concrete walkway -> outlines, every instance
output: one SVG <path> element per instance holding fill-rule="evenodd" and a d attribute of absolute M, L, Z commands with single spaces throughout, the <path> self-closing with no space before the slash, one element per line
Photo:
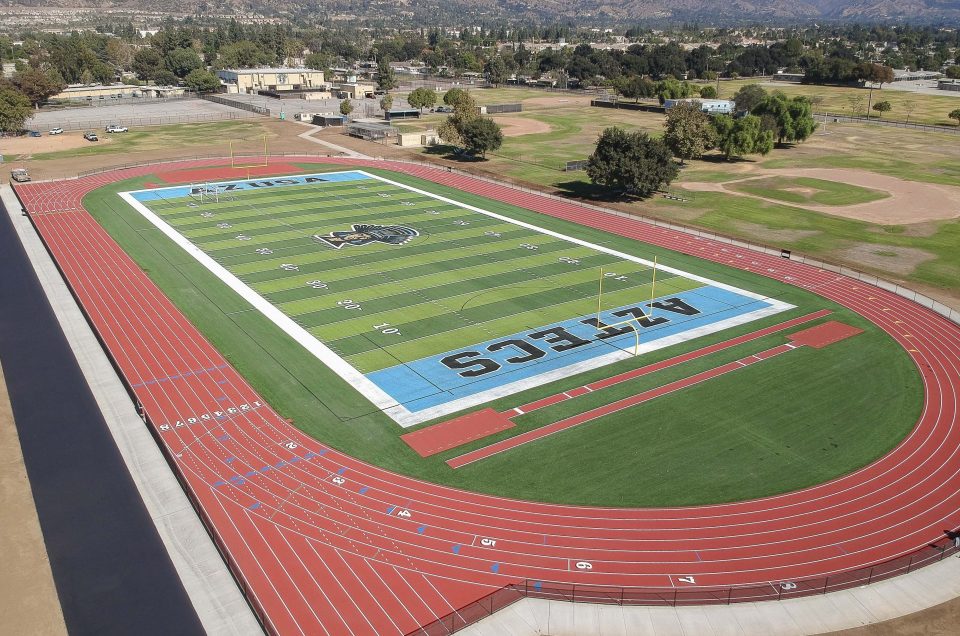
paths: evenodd
<path fill-rule="evenodd" d="M 305 122 L 295 122 L 310 128 L 303 133 L 299 134 L 298 137 L 314 143 L 319 144 L 353 158 L 368 159 L 371 157 L 348 148 L 334 144 L 330 142 L 313 137 L 312 135 L 316 132 L 323 130 L 322 127 L 312 125 Z"/>
<path fill-rule="evenodd" d="M 9 185 L 0 185 L 0 195 L 62 328 L 153 522 L 207 634 L 261 634 L 262 629 L 147 428 L 139 416 L 113 368 L 28 219 L 20 214 L 21 206 Z"/>

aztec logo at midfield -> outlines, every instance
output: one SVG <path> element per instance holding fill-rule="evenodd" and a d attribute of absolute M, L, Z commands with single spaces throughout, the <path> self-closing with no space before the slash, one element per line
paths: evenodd
<path fill-rule="evenodd" d="M 377 242 L 392 245 L 401 245 L 420 235 L 418 231 L 408 227 L 353 224 L 352 231 L 335 231 L 328 235 L 313 235 L 314 239 L 325 243 L 339 250 L 344 245 L 361 246 Z"/>

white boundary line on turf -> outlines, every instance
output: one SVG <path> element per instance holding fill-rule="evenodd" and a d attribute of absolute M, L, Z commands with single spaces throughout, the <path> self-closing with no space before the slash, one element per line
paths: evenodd
<path fill-rule="evenodd" d="M 619 351 L 519 380 L 416 412 L 410 411 L 341 357 L 198 247 L 133 196 L 138 193 L 186 187 L 179 185 L 166 188 L 145 189 L 118 193 L 123 200 L 227 285 L 402 427 L 406 428 L 434 418 L 449 414 L 555 380 L 631 357 L 631 353 Z M 769 303 L 769 307 L 658 340 L 641 347 L 644 353 L 749 322 L 793 308 L 791 304 L 657 263 L 658 269 L 747 297 Z M 540 227 L 357 169 L 289 176 L 302 178 L 335 174 L 354 173 L 520 227 L 652 268 L 654 262 Z M 229 181 L 217 181 L 215 184 L 246 183 L 257 179 L 242 179 Z M 276 176 L 269 179 L 283 179 L 287 176 Z"/>

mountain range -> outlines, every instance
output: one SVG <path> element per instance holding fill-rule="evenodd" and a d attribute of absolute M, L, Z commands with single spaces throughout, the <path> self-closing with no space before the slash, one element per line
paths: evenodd
<path fill-rule="evenodd" d="M 442 22 L 450 24 L 449 18 L 460 18 L 456 23 L 462 25 L 470 20 L 535 20 L 540 22 L 569 21 L 580 24 L 697 22 L 703 25 L 728 25 L 740 23 L 785 23 L 823 21 L 960 23 L 960 0 L 725 0 L 705 3 L 701 0 L 306 0 L 155 0 L 151 5 L 152 9 L 182 14 L 257 13 L 267 15 L 329 16 L 342 20 L 353 16 L 381 21 L 395 18 L 407 24 L 419 22 L 427 26 Z M 124 8 L 133 10 L 142 6 L 142 0 L 0 0 L 0 5 L 38 6 L 72 8 Z"/>

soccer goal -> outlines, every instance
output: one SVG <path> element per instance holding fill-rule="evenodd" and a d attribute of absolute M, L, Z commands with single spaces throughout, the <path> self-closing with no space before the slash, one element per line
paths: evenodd
<path fill-rule="evenodd" d="M 269 153 L 267 135 L 262 135 L 251 138 L 230 140 L 229 144 L 230 150 L 231 168 L 251 168 L 267 166 Z"/>
<path fill-rule="evenodd" d="M 196 184 L 190 183 L 190 196 L 194 203 L 199 204 L 219 203 L 223 194 L 222 187 L 215 184 L 205 183 Z"/>

